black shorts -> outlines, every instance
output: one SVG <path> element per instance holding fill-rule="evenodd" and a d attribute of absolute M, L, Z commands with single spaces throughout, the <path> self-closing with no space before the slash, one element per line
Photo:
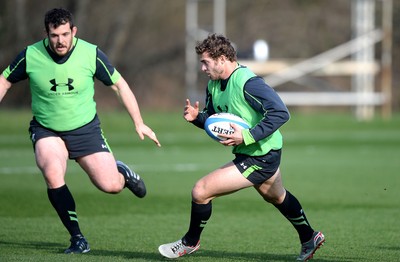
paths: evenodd
<path fill-rule="evenodd" d="M 94 153 L 99 152 L 111 152 L 111 149 L 109 147 L 100 127 L 100 122 L 96 114 L 92 121 L 85 125 L 79 128 L 69 131 L 55 131 L 47 128 L 38 123 L 34 117 L 31 121 L 29 129 L 30 137 L 34 148 L 37 141 L 42 138 L 54 136 L 55 137 L 60 137 L 64 142 L 69 153 L 69 159 L 73 159 Z"/>
<path fill-rule="evenodd" d="M 266 155 L 260 156 L 250 156 L 241 154 L 237 154 L 233 162 L 245 178 L 246 178 L 251 182 L 256 185 L 262 184 L 263 183 L 274 175 L 278 169 L 280 165 L 281 155 L 281 149 L 277 150 L 273 150 L 269 151 Z"/>

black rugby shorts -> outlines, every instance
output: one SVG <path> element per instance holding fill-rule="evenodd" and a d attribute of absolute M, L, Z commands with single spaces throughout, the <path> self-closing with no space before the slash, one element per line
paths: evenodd
<path fill-rule="evenodd" d="M 233 162 L 245 178 L 247 178 L 251 182 L 256 185 L 262 184 L 263 183 L 274 175 L 278 169 L 280 165 L 281 155 L 281 149 L 277 150 L 270 150 L 266 155 L 260 156 L 250 156 L 241 154 L 237 154 Z"/>
<path fill-rule="evenodd" d="M 35 144 L 39 139 L 52 136 L 59 137 L 63 140 L 69 153 L 69 159 L 73 159 L 94 153 L 99 152 L 111 152 L 106 140 L 100 127 L 100 123 L 97 114 L 92 121 L 85 125 L 79 128 L 69 131 L 55 131 L 47 128 L 38 123 L 35 118 L 31 119 L 29 130 L 30 138 L 35 149 Z"/>

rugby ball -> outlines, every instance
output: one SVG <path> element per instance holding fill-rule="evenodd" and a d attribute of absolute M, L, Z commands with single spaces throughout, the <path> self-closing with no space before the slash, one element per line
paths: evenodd
<path fill-rule="evenodd" d="M 226 139 L 218 136 L 218 135 L 223 134 L 231 134 L 235 131 L 234 130 L 230 125 L 232 122 L 242 129 L 246 129 L 250 126 L 241 118 L 240 117 L 230 113 L 217 113 L 208 117 L 205 122 L 204 128 L 207 134 L 213 139 L 217 141 L 221 141 Z"/>

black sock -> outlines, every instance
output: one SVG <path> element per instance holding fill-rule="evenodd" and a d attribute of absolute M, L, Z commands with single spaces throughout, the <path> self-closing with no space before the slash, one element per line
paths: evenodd
<path fill-rule="evenodd" d="M 201 233 L 205 226 L 208 220 L 211 216 L 212 210 L 212 205 L 211 200 L 209 203 L 205 204 L 197 204 L 194 202 L 192 202 L 191 213 L 190 224 L 188 232 L 187 232 L 183 238 L 183 242 L 185 245 L 192 246 L 196 245 L 200 238 Z"/>
<path fill-rule="evenodd" d="M 289 191 L 286 191 L 286 195 L 284 201 L 280 204 L 275 206 L 289 221 L 294 226 L 298 233 L 301 243 L 306 242 L 310 240 L 314 231 L 307 220 L 306 216 L 297 198 L 292 195 Z"/>
<path fill-rule="evenodd" d="M 73 197 L 68 188 L 67 185 L 62 186 L 62 187 L 54 189 L 47 189 L 48 198 L 56 211 L 59 217 L 71 236 L 77 235 L 81 233 L 79 226 L 77 215 L 75 208 L 75 203 Z"/>

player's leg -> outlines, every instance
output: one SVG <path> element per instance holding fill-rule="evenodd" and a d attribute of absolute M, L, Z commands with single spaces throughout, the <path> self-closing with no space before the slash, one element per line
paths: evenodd
<path fill-rule="evenodd" d="M 159 252 L 164 256 L 170 258 L 176 258 L 193 252 L 199 249 L 200 245 L 200 236 L 208 220 L 211 216 L 212 210 L 212 200 L 217 197 L 229 194 L 244 188 L 252 186 L 254 185 L 242 175 L 234 164 L 230 162 L 197 181 L 192 191 L 192 201 L 190 221 L 189 229 L 182 239 L 174 242 L 162 245 L 159 248 Z"/>
<path fill-rule="evenodd" d="M 75 202 L 72 195 L 67 186 L 64 179 L 67 167 L 68 152 L 63 141 L 59 137 L 51 136 L 40 138 L 35 143 L 35 156 L 36 162 L 43 175 L 48 188 L 47 191 L 49 200 L 56 211 L 63 224 L 71 235 L 71 246 L 64 252 L 69 253 L 85 253 L 90 251 L 89 245 L 83 236 L 79 227 L 78 219 L 76 211 Z M 36 130 L 39 138 L 41 132 Z"/>
<path fill-rule="evenodd" d="M 67 167 L 68 152 L 63 141 L 59 137 L 53 136 L 42 138 L 36 141 L 35 146 L 35 157 L 38 168 L 40 169 L 43 175 L 48 188 L 51 189 L 59 188 L 66 184 L 64 179 Z"/>
<path fill-rule="evenodd" d="M 273 176 L 262 184 L 255 186 L 256 189 L 259 193 L 267 202 L 271 203 L 288 219 L 298 232 L 299 236 L 301 242 L 306 242 L 311 238 L 314 231 L 310 225 L 304 213 L 301 205 L 295 196 L 294 196 L 288 191 L 284 189 L 282 182 L 281 174 L 279 168 Z"/>
<path fill-rule="evenodd" d="M 123 175 L 120 174 L 117 169 L 116 161 L 112 153 L 108 152 L 98 152 L 92 154 L 77 158 L 76 160 L 88 175 L 93 184 L 99 189 L 104 192 L 113 194 L 118 193 L 123 189 L 125 184 Z"/>
<path fill-rule="evenodd" d="M 86 172 L 95 186 L 101 190 L 108 193 L 118 193 L 125 187 L 131 190 L 137 197 L 144 197 L 146 193 L 146 189 L 143 180 L 125 164 L 120 161 L 116 161 L 106 140 L 101 129 L 99 120 L 96 115 L 91 122 L 78 129 L 66 132 L 62 132 L 62 137 L 66 144 L 69 152 L 69 159 L 75 159 Z"/>
<path fill-rule="evenodd" d="M 146 192 L 146 188 L 142 179 L 124 163 L 120 161 L 116 161 L 112 153 L 108 152 L 97 152 L 76 159 L 76 160 L 88 175 L 94 185 L 102 191 L 108 193 L 119 193 L 125 186 L 129 189 L 137 196 L 141 198 L 145 196 Z"/>
<path fill-rule="evenodd" d="M 217 197 L 233 193 L 244 188 L 253 186 L 253 184 L 244 177 L 233 163 L 229 161 L 229 163 L 219 168 L 201 179 L 197 182 L 192 190 L 192 199 L 191 216 L 189 229 L 183 239 L 188 245 L 194 245 L 199 241 L 201 233 L 211 215 L 212 209 L 212 200 Z"/>
<path fill-rule="evenodd" d="M 233 193 L 241 189 L 253 186 L 253 183 L 248 180 L 242 175 L 233 162 L 230 162 L 219 168 L 207 175 L 198 180 L 192 190 L 192 200 L 199 204 L 204 204 L 209 203 L 213 199 L 217 197 Z"/>
<path fill-rule="evenodd" d="M 236 166 L 240 169 L 243 174 L 248 173 L 247 178 L 254 183 L 255 188 L 265 201 L 274 204 L 277 209 L 291 222 L 298 232 L 301 240 L 303 242 L 310 239 L 314 231 L 309 224 L 298 200 L 283 187 L 282 178 L 279 167 L 281 159 L 281 150 L 270 150 L 266 155 L 254 157 L 239 156 L 236 162 L 245 164 Z"/>
<path fill-rule="evenodd" d="M 321 246 L 325 239 L 322 233 L 314 231 L 307 219 L 307 218 L 300 203 L 297 198 L 288 191 L 284 189 L 280 170 L 278 169 L 274 175 L 270 179 L 266 180 L 263 184 L 255 186 L 256 189 L 259 193 L 267 202 L 271 203 L 281 212 L 297 231 L 302 245 L 302 249 L 298 259 L 305 260 L 310 258 L 318 247 Z"/>

